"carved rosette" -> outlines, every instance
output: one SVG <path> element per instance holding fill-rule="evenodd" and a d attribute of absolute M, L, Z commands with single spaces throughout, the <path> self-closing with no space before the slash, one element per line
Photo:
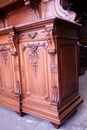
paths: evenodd
<path fill-rule="evenodd" d="M 47 46 L 46 42 L 41 42 L 43 43 L 33 43 L 29 44 L 29 42 L 27 45 L 23 45 L 22 47 L 22 51 L 23 51 L 27 48 L 29 48 L 29 50 L 28 50 L 30 62 L 34 72 L 35 76 L 36 76 L 37 69 L 38 65 L 39 53 L 38 55 L 39 49 L 39 47 L 42 47 L 43 49 L 47 49 L 48 46 Z"/>

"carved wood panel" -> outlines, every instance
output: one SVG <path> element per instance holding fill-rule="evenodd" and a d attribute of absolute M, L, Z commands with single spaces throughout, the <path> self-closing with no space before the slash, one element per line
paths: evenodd
<path fill-rule="evenodd" d="M 47 102 L 51 101 L 50 100 L 49 88 L 48 71 L 48 60 L 47 60 L 49 55 L 48 54 L 47 50 L 48 46 L 46 41 L 41 41 L 39 42 L 34 42 L 24 43 L 20 45 L 20 49 L 21 63 L 22 79 L 23 98 L 23 99 L 27 100 L 27 98 L 31 101 L 36 102 L 35 99 L 40 100 Z M 43 103 L 39 102 L 40 103 L 42 104 Z"/>
<path fill-rule="evenodd" d="M 10 96 L 15 97 L 15 94 L 17 87 L 18 89 L 17 84 L 17 80 L 19 80 L 19 77 L 16 75 L 19 75 L 15 73 L 18 73 L 15 71 L 18 71 L 18 66 L 17 57 L 16 59 L 17 55 L 14 53 L 13 53 L 10 45 L 2 45 L 4 46 L 0 46 L 0 91 L 2 94 L 3 96 L 5 93 L 5 97 L 7 94 L 9 98 Z"/>

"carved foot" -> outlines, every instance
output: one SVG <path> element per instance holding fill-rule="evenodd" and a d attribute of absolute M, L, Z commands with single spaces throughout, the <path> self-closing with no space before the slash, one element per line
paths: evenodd
<path fill-rule="evenodd" d="M 59 129 L 60 125 L 56 124 L 51 122 L 51 124 L 55 127 L 53 128 Z"/>
<path fill-rule="evenodd" d="M 15 112 L 21 117 L 22 117 L 26 114 L 24 112 Z"/>

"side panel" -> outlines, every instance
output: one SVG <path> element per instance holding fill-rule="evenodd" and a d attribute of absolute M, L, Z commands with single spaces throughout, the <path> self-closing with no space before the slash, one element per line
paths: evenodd
<path fill-rule="evenodd" d="M 59 40 L 60 45 L 59 43 L 59 57 L 60 63 L 59 61 L 60 67 L 60 72 L 59 70 L 60 74 L 60 106 L 62 106 L 66 103 L 70 101 L 77 95 L 78 95 L 78 74 L 77 61 L 78 63 L 77 54 L 77 44 L 75 40 L 72 40 L 72 41 L 68 39 L 68 40 L 65 41 L 61 40 L 61 43 Z"/>

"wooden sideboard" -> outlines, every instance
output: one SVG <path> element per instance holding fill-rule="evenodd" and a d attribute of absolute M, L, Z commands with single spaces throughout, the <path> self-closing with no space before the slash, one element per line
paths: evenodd
<path fill-rule="evenodd" d="M 78 105 L 84 101 L 80 96 L 79 92 L 78 77 L 78 64 L 77 47 L 77 43 L 78 39 L 77 36 L 77 32 L 80 26 L 80 25 L 70 21 L 62 18 L 48 17 L 49 11 L 48 9 L 47 15 L 45 11 L 40 12 L 42 17 L 41 19 L 40 15 L 38 11 L 38 7 L 46 4 L 48 7 L 53 4 L 53 5 L 58 2 L 53 0 L 50 4 L 50 0 L 46 1 L 44 0 L 40 5 L 40 1 L 33 1 L 26 0 L 26 4 L 30 2 L 31 6 L 27 7 L 20 7 L 19 9 L 13 10 L 10 12 L 8 11 L 3 20 L 1 19 L 0 40 L 0 89 L 0 104 L 14 110 L 21 115 L 22 113 L 26 113 L 34 115 L 47 120 L 51 122 L 56 127 L 60 125 L 76 110 Z M 32 5 L 36 3 L 36 8 Z M 8 6 L 5 7 L 8 8 Z M 64 13 L 65 14 L 66 10 Z"/>

